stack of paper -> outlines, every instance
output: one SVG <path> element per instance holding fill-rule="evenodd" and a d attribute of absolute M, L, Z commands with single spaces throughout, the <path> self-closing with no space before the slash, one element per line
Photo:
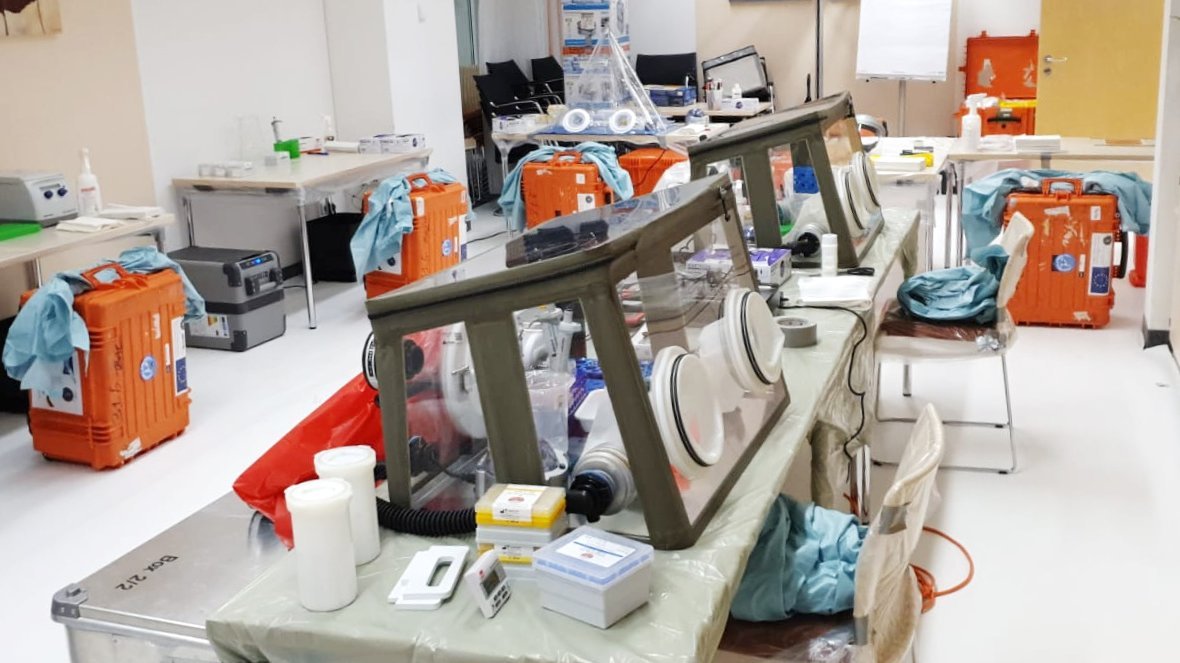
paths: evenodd
<path fill-rule="evenodd" d="M 1020 135 L 1013 138 L 1016 151 L 1021 152 L 1056 152 L 1061 150 L 1061 135 Z"/>
<path fill-rule="evenodd" d="M 74 219 L 59 222 L 56 226 L 57 230 L 69 232 L 88 233 L 93 233 L 121 226 L 124 222 L 118 219 L 91 217 L 80 216 Z"/>
<path fill-rule="evenodd" d="M 804 277 L 799 281 L 800 297 L 804 305 L 830 305 L 854 308 L 868 308 L 872 306 L 872 298 L 871 289 L 872 277 L 846 275 L 833 277 Z"/>

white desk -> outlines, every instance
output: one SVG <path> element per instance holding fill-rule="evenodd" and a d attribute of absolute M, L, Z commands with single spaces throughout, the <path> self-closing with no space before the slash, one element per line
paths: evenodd
<path fill-rule="evenodd" d="M 936 196 L 944 178 L 951 175 L 948 165 L 948 156 L 955 139 L 945 137 L 881 137 L 870 155 L 897 156 L 918 144 L 933 147 L 933 164 L 920 171 L 895 171 L 877 168 L 878 180 L 886 189 L 883 193 L 887 199 L 881 203 L 889 207 L 916 208 L 921 212 L 920 253 L 922 260 L 922 268 L 927 271 L 933 268 L 933 248 Z M 948 220 L 946 228 L 945 248 L 951 245 L 951 232 Z M 949 247 L 944 253 L 944 266 L 949 266 Z M 947 208 L 947 219 L 952 214 L 949 202 Z M 906 194 L 911 192 L 918 193 L 920 197 Z M 895 192 L 890 196 L 889 189 Z"/>
<path fill-rule="evenodd" d="M 53 227 L 43 229 L 37 233 L 7 240 L 0 242 L 0 267 L 24 263 L 32 263 L 35 282 L 38 287 L 42 284 L 40 262 L 41 258 L 58 252 L 129 236 L 142 235 L 152 235 L 158 248 L 162 246 L 161 237 L 163 229 L 175 222 L 175 215 L 167 214 L 158 217 L 142 220 L 124 221 L 122 225 L 111 229 L 93 233 L 81 233 L 61 231 Z"/>
<path fill-rule="evenodd" d="M 774 106 L 768 102 L 759 102 L 752 107 L 738 110 L 709 110 L 706 103 L 700 102 L 689 106 L 667 107 L 657 107 L 657 111 L 663 116 L 676 119 L 684 119 L 691 109 L 701 109 L 709 118 L 727 118 L 746 119 L 770 112 Z"/>
<path fill-rule="evenodd" d="M 1053 160 L 1099 162 L 1149 162 L 1155 159 L 1155 144 L 1109 144 L 1101 139 L 1078 137 L 1062 137 L 1060 150 L 1051 152 L 1010 150 L 1002 151 L 968 150 L 960 139 L 955 139 L 950 149 L 948 156 L 954 179 L 954 186 L 948 190 L 948 210 L 952 204 L 951 193 L 957 200 L 957 221 L 959 225 L 957 233 L 955 263 L 961 262 L 964 257 L 964 238 L 961 225 L 963 197 L 962 193 L 968 182 L 966 167 L 969 162 L 981 162 L 1017 160 L 1040 161 L 1040 168 L 1050 168 Z"/>
<path fill-rule="evenodd" d="M 301 243 L 301 258 L 304 275 L 309 327 L 315 328 L 317 324 L 306 222 L 306 205 L 313 200 L 324 200 L 333 193 L 352 186 L 360 186 L 396 175 L 424 170 L 431 152 L 427 149 L 401 154 L 378 154 L 332 153 L 328 155 L 305 155 L 291 162 L 290 166 L 258 167 L 243 178 L 209 177 L 185 177 L 173 179 L 173 185 L 180 194 L 186 211 L 190 244 L 197 244 L 192 198 L 197 195 L 250 192 L 282 196 L 291 196 L 296 199 Z"/>

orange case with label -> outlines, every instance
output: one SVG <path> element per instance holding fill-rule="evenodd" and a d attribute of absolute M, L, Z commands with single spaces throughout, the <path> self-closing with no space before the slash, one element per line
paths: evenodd
<path fill-rule="evenodd" d="M 652 192 L 664 172 L 673 165 L 687 160 L 687 157 L 672 150 L 663 148 L 641 148 L 632 151 L 619 158 L 619 164 L 630 174 L 634 190 L 634 196 L 638 197 Z"/>
<path fill-rule="evenodd" d="M 1112 279 L 1122 277 L 1125 267 L 1127 245 L 1122 239 L 1116 196 L 1108 194 L 1083 194 L 1081 179 L 1043 179 L 1041 192 L 1015 192 L 1009 195 L 1004 214 L 1005 225 L 1017 211 L 1033 222 L 1034 234 L 1029 243 L 1028 263 L 1008 309 L 1017 323 L 1098 328 L 1108 324 L 1115 297 Z M 1071 183 L 1073 191 L 1053 190 L 1051 185 L 1062 182 Z M 1116 256 L 1116 247 L 1120 243 L 1123 251 Z"/>
<path fill-rule="evenodd" d="M 424 172 L 407 177 L 411 187 L 410 200 L 414 215 L 413 231 L 403 236 L 401 254 L 392 259 L 392 264 L 383 265 L 377 270 L 364 275 L 366 296 L 371 298 L 403 286 L 458 264 L 462 258 L 462 237 L 468 206 L 466 191 L 461 183 L 434 183 Z"/>
<path fill-rule="evenodd" d="M 596 166 L 582 161 L 580 152 L 558 152 L 547 162 L 531 162 L 526 164 L 523 171 L 521 188 L 525 206 L 526 228 L 533 228 L 551 219 L 602 206 L 613 201 L 612 192 L 602 179 Z"/>
<path fill-rule="evenodd" d="M 182 319 L 185 311 L 185 297 L 181 280 L 172 269 L 146 275 L 128 274 L 118 264 L 103 265 L 83 273 L 94 288 L 75 297 L 74 309 L 86 323 L 91 343 L 88 355 L 78 352 L 73 360 L 77 389 L 68 389 L 58 398 L 30 392 L 29 424 L 35 450 L 52 459 L 88 464 L 95 469 L 119 467 L 140 453 L 181 434 L 189 423 L 190 394 L 187 382 L 187 362 Z M 98 271 L 110 268 L 119 272 L 121 278 L 111 283 L 100 283 L 93 277 Z M 33 294 L 32 290 L 22 296 L 21 305 Z"/>
<path fill-rule="evenodd" d="M 1028 35 L 992 37 L 985 31 L 978 36 L 967 38 L 965 64 L 959 69 L 965 75 L 965 95 L 980 93 L 1004 100 L 1035 100 L 1037 96 L 1038 59 L 1039 37 L 1034 29 Z M 995 108 L 981 109 L 982 135 L 1009 135 L 1036 134 L 1035 122 L 1036 108 L 1035 104 L 1012 108 Z M 956 132 L 961 125 L 959 121 L 967 110 L 961 109 L 956 115 Z"/>

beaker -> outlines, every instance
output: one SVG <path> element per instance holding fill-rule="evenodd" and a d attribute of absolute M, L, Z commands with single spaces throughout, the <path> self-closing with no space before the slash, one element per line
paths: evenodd
<path fill-rule="evenodd" d="M 569 392 L 573 382 L 572 376 L 567 373 L 548 370 L 526 371 L 526 379 L 538 441 L 547 443 L 562 459 L 568 458 L 569 436 Z"/>

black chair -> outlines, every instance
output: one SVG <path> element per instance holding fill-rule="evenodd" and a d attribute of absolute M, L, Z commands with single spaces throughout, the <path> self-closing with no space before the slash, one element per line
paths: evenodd
<path fill-rule="evenodd" d="M 548 57 L 531 60 L 532 71 L 534 86 L 542 86 L 546 92 L 553 93 L 564 99 L 564 91 L 565 73 L 561 64 L 553 55 Z"/>
<path fill-rule="evenodd" d="M 697 81 L 697 56 L 695 52 L 691 53 L 660 55 L 639 54 L 636 58 L 635 70 L 640 82 L 645 85 L 695 85 Z"/>
<path fill-rule="evenodd" d="M 491 74 L 473 76 L 480 98 L 481 109 L 488 128 L 492 123 L 492 118 L 504 115 L 512 115 L 538 113 L 544 113 L 549 103 L 535 98 L 517 99 L 510 85 L 498 76 Z M 523 146 L 511 151 L 510 161 L 536 148 L 534 146 Z M 501 156 L 498 150 L 494 150 L 495 161 L 500 164 Z"/>
<path fill-rule="evenodd" d="M 514 60 L 502 61 L 504 62 L 486 63 L 488 74 L 495 76 L 506 82 L 518 98 L 526 98 L 547 99 L 551 103 L 562 103 L 561 97 L 546 85 L 530 81 Z"/>

